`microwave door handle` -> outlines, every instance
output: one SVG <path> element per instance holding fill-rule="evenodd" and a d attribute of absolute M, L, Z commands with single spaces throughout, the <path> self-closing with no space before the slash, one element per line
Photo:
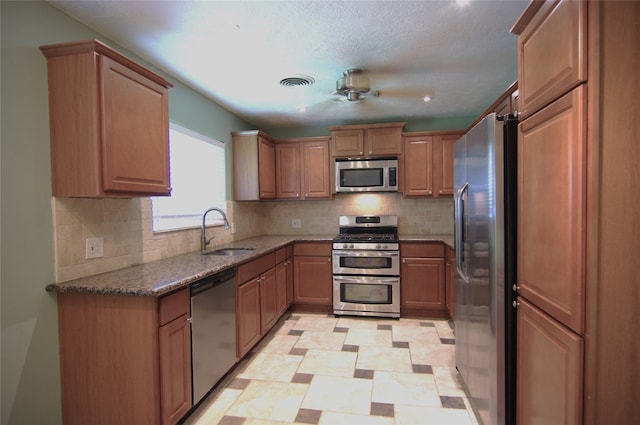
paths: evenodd
<path fill-rule="evenodd" d="M 466 182 L 457 190 L 454 202 L 455 228 L 455 251 L 456 269 L 459 276 L 463 279 L 465 283 L 469 284 L 469 278 L 465 272 L 465 268 L 463 265 L 465 259 L 464 254 L 464 246 L 466 241 L 465 228 L 465 210 L 463 197 L 466 190 L 468 193 L 468 182 Z"/>

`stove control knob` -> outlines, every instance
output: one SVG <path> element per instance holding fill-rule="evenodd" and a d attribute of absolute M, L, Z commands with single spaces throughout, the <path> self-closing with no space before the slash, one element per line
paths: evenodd
<path fill-rule="evenodd" d="M 377 244 L 376 247 L 376 249 L 381 249 L 382 247 L 382 245 L 381 244 Z"/>
<path fill-rule="evenodd" d="M 354 247 L 354 244 L 350 244 L 349 247 L 351 249 L 355 248 Z"/>

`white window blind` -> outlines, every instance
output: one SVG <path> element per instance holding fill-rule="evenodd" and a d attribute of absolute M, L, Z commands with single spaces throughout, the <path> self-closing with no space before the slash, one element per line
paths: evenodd
<path fill-rule="evenodd" d="M 200 226 L 203 214 L 208 208 L 217 207 L 226 211 L 225 180 L 225 154 L 224 143 L 215 140 L 175 124 L 171 122 L 170 129 L 170 171 L 172 191 L 170 197 L 152 197 L 153 213 L 153 228 L 154 232 L 176 230 Z M 212 214 L 207 217 L 207 225 L 222 223 L 222 218 Z"/>

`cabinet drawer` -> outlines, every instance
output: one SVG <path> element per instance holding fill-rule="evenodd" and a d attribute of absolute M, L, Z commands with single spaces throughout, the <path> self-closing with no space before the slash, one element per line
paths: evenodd
<path fill-rule="evenodd" d="M 276 263 L 275 260 L 276 257 L 275 252 L 271 252 L 256 259 L 238 266 L 237 273 L 237 284 L 239 285 L 264 272 L 274 267 Z"/>
<path fill-rule="evenodd" d="M 277 264 L 283 262 L 285 259 L 291 255 L 288 255 L 288 246 L 286 247 L 282 247 L 275 251 L 275 263 Z"/>
<path fill-rule="evenodd" d="M 400 245 L 401 257 L 425 257 L 432 258 L 430 257 L 443 258 L 445 257 L 444 245 L 440 243 L 403 243 Z"/>
<path fill-rule="evenodd" d="M 586 80 L 587 75 L 586 54 L 586 10 L 587 2 L 579 1 L 563 0 L 545 2 L 531 22 L 519 37 L 518 48 L 520 99 L 521 115 L 527 117 Z"/>
<path fill-rule="evenodd" d="M 296 243 L 294 247 L 294 255 L 299 256 L 299 255 L 314 256 L 331 256 L 332 250 L 332 243 Z"/>
<path fill-rule="evenodd" d="M 159 301 L 159 325 L 161 326 L 184 314 L 190 314 L 190 291 L 188 287 L 179 291 L 161 298 Z"/>

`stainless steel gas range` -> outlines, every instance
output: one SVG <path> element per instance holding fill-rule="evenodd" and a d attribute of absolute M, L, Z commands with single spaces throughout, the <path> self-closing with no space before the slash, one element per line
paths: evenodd
<path fill-rule="evenodd" d="M 399 318 L 400 314 L 400 264 L 398 234 L 398 217 L 394 215 L 383 215 L 379 216 L 367 215 L 365 216 L 340 216 L 339 221 L 340 234 L 333 241 L 333 298 L 334 314 L 341 315 L 377 316 Z"/>

